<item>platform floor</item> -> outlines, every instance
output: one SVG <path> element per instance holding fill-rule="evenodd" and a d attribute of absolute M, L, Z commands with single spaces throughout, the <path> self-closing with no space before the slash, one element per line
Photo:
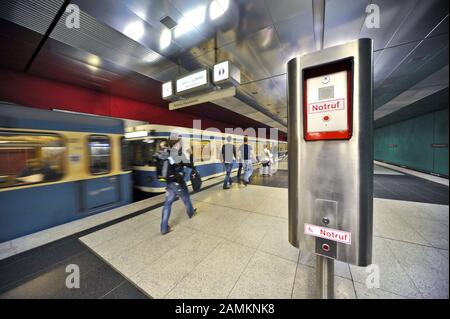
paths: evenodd
<path fill-rule="evenodd" d="M 271 177 L 255 176 L 252 185 L 245 186 L 235 183 L 231 189 L 223 190 L 220 184 L 193 195 L 193 202 L 200 212 L 192 219 L 188 219 L 180 201 L 175 202 L 170 222 L 173 231 L 163 237 L 159 232 L 161 207 L 157 206 L 138 215 L 82 232 L 36 249 L 0 261 L 0 298 L 52 297 L 57 298 L 263 298 L 314 298 L 315 266 L 314 256 L 297 250 L 287 242 L 287 171 L 280 170 Z M 376 167 L 374 209 L 374 243 L 373 262 L 380 268 L 380 288 L 367 288 L 365 282 L 368 275 L 366 269 L 336 262 L 336 298 L 449 298 L 449 220 L 448 187 L 402 173 Z M 63 288 L 64 268 L 68 261 L 82 264 L 82 290 L 69 293 Z M 58 266 L 51 262 L 59 253 Z"/>

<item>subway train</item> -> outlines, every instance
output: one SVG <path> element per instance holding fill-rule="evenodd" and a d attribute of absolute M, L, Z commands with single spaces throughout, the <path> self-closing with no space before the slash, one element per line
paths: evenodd
<path fill-rule="evenodd" d="M 165 191 L 165 183 L 158 180 L 155 167 L 152 158 L 155 153 L 159 151 L 159 145 L 161 141 L 168 139 L 171 133 L 175 133 L 182 138 L 183 143 L 188 143 L 191 149 L 191 153 L 193 156 L 194 165 L 204 180 L 219 176 L 224 175 L 224 169 L 221 159 L 221 148 L 225 140 L 228 135 L 232 136 L 237 150 L 243 142 L 243 135 L 228 134 L 202 130 L 194 130 L 191 128 L 157 125 L 142 125 L 126 129 L 126 140 L 128 144 L 130 165 L 133 171 L 133 178 L 134 188 L 145 193 L 159 193 Z M 270 144 L 272 149 L 272 153 L 285 156 L 287 151 L 287 142 L 269 139 L 262 139 L 249 136 L 249 144 L 252 145 L 254 151 L 257 158 L 261 156 L 264 144 Z M 189 185 L 189 169 L 187 169 L 186 180 Z M 233 171 L 238 170 L 238 165 L 236 162 L 233 167 Z M 276 166 L 278 156 L 275 156 L 275 164 Z"/>
<path fill-rule="evenodd" d="M 0 104 L 0 243 L 19 237 L 130 203 L 132 199 L 131 173 L 127 164 L 124 137 L 124 124 L 123 120 L 31 108 L 3 103 Z"/>

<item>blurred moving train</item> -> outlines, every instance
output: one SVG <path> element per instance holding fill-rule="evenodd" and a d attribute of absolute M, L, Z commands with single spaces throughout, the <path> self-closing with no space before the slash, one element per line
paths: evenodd
<path fill-rule="evenodd" d="M 205 130 L 195 130 L 191 128 L 157 125 L 143 125 L 126 129 L 126 139 L 129 143 L 128 147 L 130 151 L 129 156 L 130 162 L 133 172 L 134 187 L 142 192 L 153 193 L 163 192 L 165 188 L 164 182 L 159 181 L 156 175 L 156 168 L 152 160 L 154 154 L 159 151 L 159 145 L 161 141 L 168 139 L 171 134 L 175 134 L 182 138 L 183 145 L 188 145 L 193 159 L 194 165 L 204 180 L 219 176 L 224 174 L 224 168 L 221 159 L 221 148 L 227 136 L 231 136 L 237 151 L 243 142 L 243 135 L 228 134 Z M 263 151 L 264 145 L 269 144 L 275 159 L 275 165 L 277 164 L 278 154 L 284 156 L 287 151 L 287 142 L 269 139 L 259 138 L 249 136 L 249 143 L 252 147 L 257 158 L 261 158 Z M 233 171 L 238 170 L 238 162 L 233 165 Z M 185 178 L 189 185 L 189 168 Z"/>
<path fill-rule="evenodd" d="M 132 199 L 131 171 L 129 169 L 122 149 L 125 145 L 123 136 L 124 124 L 122 120 L 37 109 L 0 103 L 0 243 L 9 240 L 74 220 L 130 203 Z"/>
<path fill-rule="evenodd" d="M 133 194 L 133 183 L 136 189 L 148 193 L 164 192 L 165 184 L 156 178 L 156 169 L 152 160 L 153 154 L 159 150 L 159 142 L 168 138 L 173 131 L 178 132 L 185 143 L 190 143 L 194 164 L 204 180 L 225 174 L 221 159 L 221 150 L 222 144 L 228 134 L 205 131 L 194 131 L 188 128 L 154 125 L 137 126 L 128 130 L 127 135 L 135 137 L 125 138 L 124 121 L 120 119 L 31 108 L 0 102 L 0 243 L 7 241 L 94 214 L 112 209 L 132 202 Z M 287 151 L 287 143 L 274 140 L 249 138 L 249 143 L 253 146 L 256 156 L 261 155 L 264 144 L 270 143 L 276 160 L 276 154 L 283 156 Z M 237 149 L 243 142 L 243 135 L 232 135 Z M 238 167 L 236 162 L 234 170 Z"/>

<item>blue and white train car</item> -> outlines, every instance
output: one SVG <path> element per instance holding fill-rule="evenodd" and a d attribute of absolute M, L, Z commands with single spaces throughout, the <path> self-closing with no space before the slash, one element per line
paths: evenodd
<path fill-rule="evenodd" d="M 161 141 L 168 139 L 172 132 L 182 137 L 183 145 L 190 145 L 194 161 L 194 165 L 204 180 L 224 175 L 224 167 L 221 160 L 221 152 L 222 146 L 227 136 L 232 136 L 237 151 L 243 142 L 243 136 L 202 130 L 194 130 L 191 128 L 157 125 L 143 125 L 127 129 L 126 139 L 129 143 L 130 155 L 130 162 L 133 172 L 134 187 L 142 192 L 153 193 L 160 193 L 165 191 L 165 183 L 158 180 L 156 174 L 156 168 L 152 162 L 152 158 L 155 153 L 159 151 L 159 145 Z M 278 147 L 278 140 L 263 139 L 259 139 L 249 136 L 249 144 L 252 145 L 256 155 L 261 154 L 264 143 L 269 143 Z M 189 168 L 186 175 L 186 180 L 189 185 Z M 238 163 L 235 163 L 233 169 L 235 172 L 238 168 Z"/>
<path fill-rule="evenodd" d="M 124 157 L 127 153 L 122 151 L 124 127 L 122 120 L 37 109 L 0 103 L 0 243 L 107 210 L 130 203 L 132 199 L 131 172 Z"/>

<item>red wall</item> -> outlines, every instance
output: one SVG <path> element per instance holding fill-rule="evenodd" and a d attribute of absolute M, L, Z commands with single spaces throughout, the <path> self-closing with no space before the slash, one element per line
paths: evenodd
<path fill-rule="evenodd" d="M 48 109 L 62 109 L 72 111 L 130 119 L 136 120 L 147 121 L 153 124 L 161 124 L 186 127 L 192 127 L 193 120 L 201 118 L 197 116 L 178 111 L 169 111 L 166 106 L 157 106 L 147 103 L 80 87 L 34 76 L 21 72 L 17 72 L 0 69 L 0 100 L 11 102 L 26 106 Z M 211 119 L 202 117 L 202 128 L 214 127 L 223 130 L 228 127 L 234 127 L 236 124 Z M 281 139 L 285 140 L 284 136 L 280 136 Z"/>

